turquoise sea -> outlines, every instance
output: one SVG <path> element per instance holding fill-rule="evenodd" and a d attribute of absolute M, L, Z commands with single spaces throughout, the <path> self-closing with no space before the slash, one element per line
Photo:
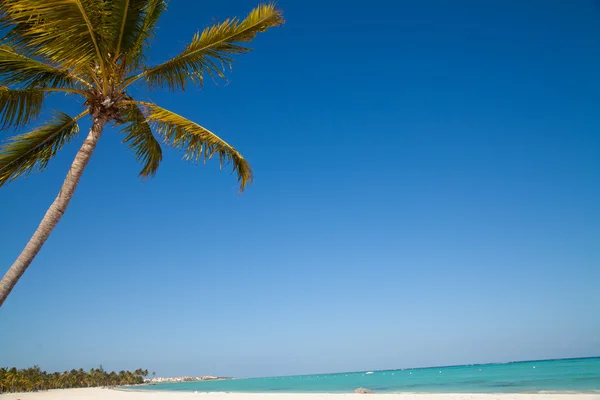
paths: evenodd
<path fill-rule="evenodd" d="M 424 368 L 293 376 L 240 379 L 217 381 L 170 383 L 135 387 L 135 390 L 146 390 L 204 392 L 229 392 L 348 393 L 359 387 L 363 387 L 379 392 L 404 392 L 487 393 L 518 392 L 523 393 L 548 391 L 553 392 L 567 391 L 600 392 L 600 358 L 586 358 L 582 359 L 570 359 L 518 362 L 498 364 L 487 364 Z"/>

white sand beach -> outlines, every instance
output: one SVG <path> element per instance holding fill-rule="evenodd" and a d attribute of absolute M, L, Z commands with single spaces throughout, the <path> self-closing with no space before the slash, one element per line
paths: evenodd
<path fill-rule="evenodd" d="M 60 400 L 64 399 L 105 400 L 172 400 L 187 399 L 210 400 L 257 400 L 261 399 L 272 400 L 338 400 L 359 399 L 366 396 L 369 400 L 600 400 L 600 394 L 578 393 L 568 393 L 506 394 L 436 394 L 414 393 L 390 394 L 297 394 L 287 393 L 283 394 L 263 393 L 201 393 L 177 392 L 128 391 L 94 388 L 85 388 L 83 389 L 74 389 L 54 390 L 32 393 L 19 393 L 0 395 L 0 398 L 8 400 Z"/>

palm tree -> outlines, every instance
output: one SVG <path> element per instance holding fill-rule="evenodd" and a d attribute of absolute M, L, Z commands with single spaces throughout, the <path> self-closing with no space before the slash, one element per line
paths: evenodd
<path fill-rule="evenodd" d="M 0 282 L 0 307 L 33 260 L 66 210 L 84 170 L 106 125 L 113 122 L 125 136 L 124 142 L 142 165 L 140 177 L 149 177 L 155 174 L 162 158 L 161 141 L 166 145 L 182 150 L 186 159 L 205 161 L 218 154 L 221 165 L 231 163 L 242 191 L 252 180 L 252 172 L 248 163 L 236 149 L 207 129 L 188 119 L 156 104 L 133 99 L 128 90 L 133 84 L 144 84 L 148 87 L 182 90 L 190 83 L 202 86 L 205 78 L 224 78 L 224 70 L 231 65 L 232 57 L 250 50 L 244 43 L 252 41 L 256 34 L 283 23 L 282 14 L 271 4 L 260 5 L 249 13 L 245 19 L 229 19 L 196 33 L 182 52 L 170 60 L 155 66 L 146 66 L 144 55 L 159 17 L 166 7 L 166 0 L 1 0 L 0 5 L 0 32 L 7 32 L 0 42 L 0 124 L 3 128 L 22 127 L 39 116 L 46 98 L 54 92 L 85 98 L 84 111 L 74 117 L 58 111 L 48 123 L 28 133 L 15 136 L 0 149 L 0 186 L 34 170 L 43 170 L 60 149 L 80 132 L 77 121 L 85 116 L 91 116 L 92 125 L 66 176 L 62 188 L 24 249 Z"/>
<path fill-rule="evenodd" d="M 55 388 L 78 387 L 90 387 L 108 385 L 130 385 L 143 383 L 143 377 L 136 372 L 124 371 L 107 373 L 99 369 L 97 370 L 91 369 L 89 373 L 82 369 L 67 371 L 63 373 L 57 372 L 49 374 L 35 365 L 33 368 L 22 369 L 18 370 L 14 368 L 10 370 L 0 368 L 0 393 L 6 392 L 46 390 Z"/>

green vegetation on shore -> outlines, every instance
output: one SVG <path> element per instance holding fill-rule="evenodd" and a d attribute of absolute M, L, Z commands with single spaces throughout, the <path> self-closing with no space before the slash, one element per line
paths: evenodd
<path fill-rule="evenodd" d="M 144 377 L 148 375 L 148 370 L 138 369 L 132 372 L 131 371 L 107 372 L 101 367 L 96 369 L 92 368 L 88 373 L 82 369 L 60 372 L 49 373 L 41 370 L 38 366 L 25 369 L 8 368 L 0 368 L 0 394 L 12 392 L 26 392 L 53 389 L 108 386 L 139 384 L 144 383 Z"/>

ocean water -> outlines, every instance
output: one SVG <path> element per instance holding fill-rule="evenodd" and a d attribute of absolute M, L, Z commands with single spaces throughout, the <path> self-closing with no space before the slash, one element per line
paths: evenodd
<path fill-rule="evenodd" d="M 338 393 L 349 393 L 360 386 L 381 393 L 405 392 L 448 393 L 516 393 L 576 391 L 587 392 L 600 392 L 600 358 L 552 360 L 442 367 L 328 374 L 239 379 L 221 381 L 208 381 L 160 384 L 135 387 L 134 390 L 145 390 L 206 392 Z"/>

